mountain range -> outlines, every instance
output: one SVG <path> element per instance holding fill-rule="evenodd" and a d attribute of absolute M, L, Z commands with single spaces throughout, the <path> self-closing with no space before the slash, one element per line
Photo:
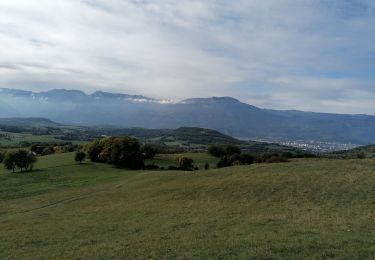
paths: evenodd
<path fill-rule="evenodd" d="M 112 93 L 99 91 L 89 95 L 79 90 L 56 89 L 44 92 L 36 92 L 12 89 L 0 89 L 0 117 L 41 117 L 50 119 L 59 123 L 92 126 L 107 125 L 119 127 L 162 128 L 172 129 L 184 126 L 210 128 L 233 136 L 250 139 L 277 140 L 294 140 L 351 143 L 362 145 L 375 143 L 375 116 L 306 112 L 291 110 L 279 110 L 263 109 L 243 103 L 236 99 L 229 97 L 196 98 L 175 102 L 151 98 L 143 96 Z"/>

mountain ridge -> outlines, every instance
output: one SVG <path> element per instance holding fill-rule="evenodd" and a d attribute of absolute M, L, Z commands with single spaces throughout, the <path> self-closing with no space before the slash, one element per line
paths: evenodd
<path fill-rule="evenodd" d="M 375 143 L 375 116 L 367 115 L 362 115 L 309 112 L 294 110 L 278 110 L 259 108 L 230 97 L 192 98 L 183 100 L 179 102 L 168 102 L 138 95 L 131 95 L 98 91 L 91 94 L 87 94 L 81 91 L 60 89 L 43 92 L 36 92 L 7 89 L 0 89 L 0 117 L 44 117 L 63 124 L 74 124 L 91 126 L 96 125 L 113 125 L 121 127 L 130 127 L 168 129 L 174 129 L 180 127 L 200 127 L 216 130 L 228 135 L 252 139 L 281 140 L 296 140 L 350 143 L 362 145 Z"/>

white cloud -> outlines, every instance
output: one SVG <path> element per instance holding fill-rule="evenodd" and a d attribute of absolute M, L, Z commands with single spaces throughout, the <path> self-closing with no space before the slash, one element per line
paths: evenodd
<path fill-rule="evenodd" d="M 35 90 L 49 89 L 56 87 L 79 88 L 89 92 L 99 89 L 139 94 L 153 97 L 178 99 L 197 96 L 230 95 L 263 107 L 303 109 L 307 110 L 375 114 L 375 105 L 367 99 L 375 97 L 374 81 L 375 57 L 374 34 L 375 18 L 373 0 L 355 0 L 317 1 L 309 0 L 227 1 L 219 0 L 215 1 L 127 0 L 1 0 L 0 5 L 0 87 L 16 87 Z"/>

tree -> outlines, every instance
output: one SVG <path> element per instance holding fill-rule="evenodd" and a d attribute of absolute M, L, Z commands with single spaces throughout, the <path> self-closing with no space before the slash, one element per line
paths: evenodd
<path fill-rule="evenodd" d="M 154 145 L 150 144 L 145 144 L 144 146 L 143 144 L 142 150 L 146 159 L 153 159 L 157 153 L 158 151 L 158 150 Z"/>
<path fill-rule="evenodd" d="M 30 151 L 27 155 L 26 160 L 25 167 L 26 165 L 26 170 L 32 171 L 35 163 L 37 162 L 37 157 L 35 153 Z"/>
<path fill-rule="evenodd" d="M 206 162 L 204 166 L 204 169 L 207 170 L 211 167 L 210 166 L 208 162 Z"/>
<path fill-rule="evenodd" d="M 27 172 L 28 164 L 28 151 L 24 150 L 20 150 L 16 152 L 16 165 L 21 171 L 22 172 L 24 168 Z"/>
<path fill-rule="evenodd" d="M 220 146 L 216 145 L 213 145 L 208 148 L 208 152 L 212 155 L 216 157 L 230 156 L 236 154 L 240 154 L 241 152 L 242 151 L 238 147 L 234 145 Z"/>
<path fill-rule="evenodd" d="M 81 165 L 83 160 L 84 161 L 86 157 L 86 156 L 85 152 L 84 152 L 80 150 L 78 151 L 76 151 L 75 156 L 75 161 L 79 162 Z"/>
<path fill-rule="evenodd" d="M 224 156 L 221 158 L 220 159 L 217 164 L 217 168 L 220 168 L 233 166 L 233 159 L 229 156 Z"/>
<path fill-rule="evenodd" d="M 12 170 L 13 173 L 15 173 L 16 165 L 17 156 L 16 152 L 8 152 L 5 157 L 4 161 L 4 165 L 7 170 Z"/>
<path fill-rule="evenodd" d="M 176 163 L 179 168 L 183 170 L 193 170 L 194 168 L 193 161 L 194 160 L 188 157 L 180 156 L 176 158 Z"/>
<path fill-rule="evenodd" d="M 366 157 L 367 157 L 365 152 L 361 152 L 357 154 L 357 158 L 360 159 L 366 159 Z"/>
<path fill-rule="evenodd" d="M 120 168 L 135 169 L 139 169 L 143 168 L 144 164 L 144 156 L 141 151 L 139 143 L 137 139 L 129 137 L 119 137 L 114 140 L 111 151 L 111 163 L 115 165 L 116 167 Z"/>
<path fill-rule="evenodd" d="M 241 164 L 250 165 L 254 163 L 255 159 L 253 155 L 247 153 L 243 153 L 239 155 L 239 160 Z"/>
<path fill-rule="evenodd" d="M 20 168 L 21 172 L 24 170 L 27 171 L 32 171 L 35 163 L 37 162 L 37 157 L 35 153 L 30 151 L 22 150 L 20 150 L 16 152 L 11 152 L 7 153 L 4 163 L 5 168 L 9 170 L 12 170 L 14 174 L 16 168 Z"/>
<path fill-rule="evenodd" d="M 113 164 L 112 157 L 111 157 L 114 144 L 118 138 L 119 137 L 111 137 L 103 139 L 102 139 L 99 144 L 100 148 L 101 146 L 101 151 L 98 156 L 98 161 L 101 162 L 106 163 Z"/>
<path fill-rule="evenodd" d="M 241 152 L 241 150 L 239 149 L 240 148 L 234 145 L 227 145 L 225 148 L 225 155 L 230 156 L 236 154 L 240 154 Z"/>
<path fill-rule="evenodd" d="M 225 155 L 225 151 L 223 147 L 222 146 L 212 145 L 210 146 L 209 146 L 208 150 L 209 154 L 210 154 L 215 157 L 221 157 Z"/>
<path fill-rule="evenodd" d="M 5 153 L 6 152 L 0 151 L 0 163 L 2 163 L 4 161 L 5 157 Z"/>
<path fill-rule="evenodd" d="M 92 162 L 98 162 L 99 160 L 99 155 L 101 152 L 103 148 L 103 146 L 101 142 L 100 141 L 102 140 L 96 140 L 89 144 L 88 144 L 86 148 L 88 156 Z"/>
<path fill-rule="evenodd" d="M 105 138 L 100 140 L 96 140 L 86 146 L 86 150 L 89 157 L 93 162 L 101 162 L 105 163 L 112 164 L 119 168 L 135 169 L 139 169 L 143 168 L 144 164 L 144 156 L 140 148 L 140 145 L 137 139 L 129 137 L 111 137 L 109 138 Z"/>

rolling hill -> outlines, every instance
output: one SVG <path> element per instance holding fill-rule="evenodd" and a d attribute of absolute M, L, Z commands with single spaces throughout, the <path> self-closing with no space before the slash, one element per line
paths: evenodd
<path fill-rule="evenodd" d="M 321 141 L 328 142 L 353 143 L 363 145 L 375 143 L 375 116 L 361 115 L 347 115 L 293 111 L 281 111 L 258 108 L 229 97 L 221 97 L 189 99 L 176 103 L 139 96 L 101 92 L 96 92 L 88 95 L 80 91 L 63 89 L 37 93 L 33 92 L 8 89 L 0 89 L 0 102 L 6 107 L 4 111 L 0 110 L 0 117 L 44 117 L 60 123 L 92 126 L 103 125 L 110 125 L 124 128 L 135 127 L 141 128 L 174 129 L 185 126 L 190 127 L 199 127 L 217 130 L 228 135 L 252 139 Z"/>
<path fill-rule="evenodd" d="M 234 145 L 239 146 L 242 150 L 253 153 L 291 153 L 297 155 L 306 155 L 308 152 L 292 147 L 271 143 L 239 140 L 233 137 L 226 135 L 214 130 L 192 127 L 182 127 L 175 129 L 153 129 L 131 128 L 95 127 L 86 127 L 63 125 L 59 124 L 47 119 L 41 118 L 4 118 L 0 120 L 0 131 L 17 133 L 26 135 L 24 138 L 16 137 L 23 142 L 28 141 L 32 143 L 36 140 L 41 143 L 44 139 L 49 142 L 76 141 L 89 141 L 106 136 L 131 136 L 137 138 L 143 143 L 150 143 L 164 147 L 168 150 L 193 151 L 205 151 L 209 145 Z M 16 146 L 18 145 L 17 141 L 14 142 L 7 140 L 7 145 Z M 0 139 L 0 146 L 5 144 L 5 141 Z M 11 134 L 6 136 L 11 139 Z"/>
<path fill-rule="evenodd" d="M 339 158 L 348 159 L 365 158 L 375 158 L 375 145 L 370 145 L 366 146 L 363 146 L 356 148 L 348 150 L 332 152 L 327 155 L 328 157 Z"/>
<path fill-rule="evenodd" d="M 374 160 L 349 160 L 305 159 L 283 164 L 259 164 L 221 169 L 202 170 L 195 172 L 153 171 L 125 171 L 103 164 L 86 163 L 80 166 L 73 161 L 73 154 L 59 154 L 40 158 L 34 173 L 12 174 L 0 167 L 0 259 L 71 259 L 75 258 L 88 259 L 287 259 L 372 259 L 375 253 L 374 221 L 375 207 L 374 203 L 375 189 Z"/>

